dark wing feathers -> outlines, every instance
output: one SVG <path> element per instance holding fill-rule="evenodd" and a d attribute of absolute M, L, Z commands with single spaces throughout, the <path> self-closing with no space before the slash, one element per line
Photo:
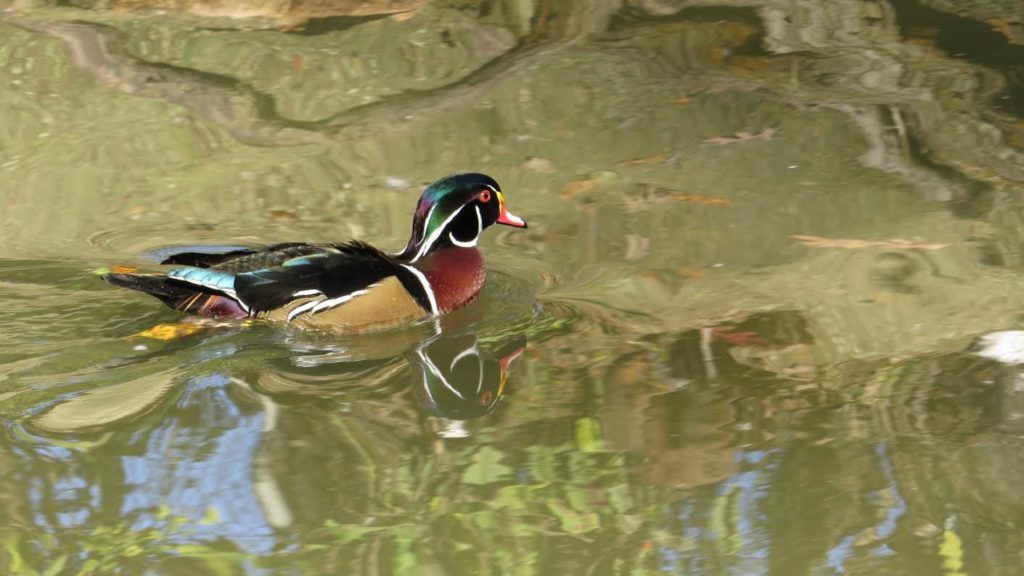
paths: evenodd
<path fill-rule="evenodd" d="M 202 268 L 207 268 L 216 266 L 230 260 L 255 253 L 255 251 L 250 249 L 241 249 L 218 253 L 194 252 L 184 252 L 173 254 L 159 263 L 163 265 L 175 265 L 190 266 Z"/>
<path fill-rule="evenodd" d="M 425 310 L 432 311 L 431 298 L 417 275 L 391 256 L 363 242 L 352 241 L 341 244 L 284 243 L 257 249 L 233 250 L 218 254 L 187 252 L 171 255 L 161 263 L 214 270 L 234 275 L 234 295 L 202 282 L 196 274 L 184 270 L 172 277 L 160 275 L 108 275 L 103 278 L 111 283 L 151 294 L 175 308 L 192 310 L 193 305 L 205 302 L 196 296 L 229 300 L 233 297 L 248 307 L 250 314 L 278 309 L 294 299 L 321 293 L 326 299 L 343 297 L 394 275 Z"/>
<path fill-rule="evenodd" d="M 273 310 L 298 297 L 296 293 L 317 289 L 328 299 L 347 295 L 391 276 L 401 275 L 405 271 L 394 258 L 364 243 L 351 242 L 346 244 L 329 245 L 333 251 L 295 256 L 283 262 L 278 266 L 236 274 L 235 290 L 239 299 L 252 309 L 258 311 Z"/>
<path fill-rule="evenodd" d="M 235 250 L 221 253 L 185 252 L 171 255 L 160 263 L 166 265 L 180 265 L 204 268 L 213 268 L 234 273 L 248 272 L 278 266 L 292 258 L 324 252 L 335 251 L 335 244 L 281 243 L 260 248 Z"/>

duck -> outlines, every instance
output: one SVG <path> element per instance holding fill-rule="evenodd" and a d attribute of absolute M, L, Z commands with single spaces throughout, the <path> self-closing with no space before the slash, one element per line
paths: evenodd
<path fill-rule="evenodd" d="M 169 254 L 160 264 L 174 267 L 161 273 L 111 272 L 100 277 L 109 284 L 150 294 L 174 309 L 187 314 L 223 319 L 261 319 L 307 329 L 348 332 L 369 331 L 444 315 L 471 302 L 485 285 L 486 267 L 478 243 L 484 230 L 495 224 L 527 229 L 527 222 L 509 211 L 499 184 L 486 174 L 469 173 L 446 176 L 424 188 L 413 215 L 411 235 L 403 250 L 390 254 L 358 239 L 340 243 L 285 242 L 257 248 L 233 248 L 217 252 L 188 251 Z"/>

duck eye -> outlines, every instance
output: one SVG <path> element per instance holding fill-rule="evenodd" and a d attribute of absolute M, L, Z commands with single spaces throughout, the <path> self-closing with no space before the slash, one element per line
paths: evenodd
<path fill-rule="evenodd" d="M 492 197 L 490 189 L 486 189 L 480 194 L 479 198 L 481 202 L 486 203 L 490 201 Z"/>

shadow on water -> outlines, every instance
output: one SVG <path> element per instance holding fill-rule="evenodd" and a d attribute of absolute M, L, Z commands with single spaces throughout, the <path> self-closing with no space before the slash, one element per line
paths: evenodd
<path fill-rule="evenodd" d="M 262 3 L 251 20 L 204 14 L 202 4 L 175 4 L 195 14 L 112 11 L 41 5 L 0 13 L 0 417 L 0 572 L 34 574 L 181 573 L 780 574 L 1015 574 L 1021 571 L 1020 441 L 1024 410 L 1021 343 L 1024 149 L 1020 99 L 1020 9 L 1013 4 L 840 0 L 693 7 L 683 0 L 415 2 L 310 5 L 290 16 Z M 185 242 L 244 246 L 294 240 L 368 239 L 382 246 L 402 246 L 420 184 L 466 168 L 493 174 L 531 229 L 485 239 L 490 280 L 478 301 L 439 320 L 370 335 L 326 335 L 259 323 L 192 322 L 148 299 L 104 286 L 92 270 L 160 259 L 160 247 Z"/>

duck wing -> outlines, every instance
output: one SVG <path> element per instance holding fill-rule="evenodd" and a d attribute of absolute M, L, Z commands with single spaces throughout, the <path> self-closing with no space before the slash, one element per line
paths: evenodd
<path fill-rule="evenodd" d="M 278 266 L 293 258 L 321 253 L 338 252 L 337 245 L 318 243 L 281 243 L 258 248 L 233 249 L 225 252 L 184 252 L 172 254 L 160 263 L 164 265 L 177 265 L 201 268 L 214 268 L 233 273 L 248 272 Z"/>
<path fill-rule="evenodd" d="M 255 311 L 266 311 L 280 308 L 292 300 L 315 297 L 323 302 L 336 300 L 338 304 L 388 278 L 395 277 L 425 310 L 431 310 L 432 293 L 428 294 L 422 274 L 385 253 L 365 243 L 353 241 L 346 244 L 331 245 L 334 250 L 293 257 L 276 266 L 235 275 L 234 289 L 240 301 Z"/>

